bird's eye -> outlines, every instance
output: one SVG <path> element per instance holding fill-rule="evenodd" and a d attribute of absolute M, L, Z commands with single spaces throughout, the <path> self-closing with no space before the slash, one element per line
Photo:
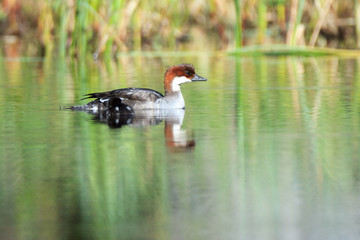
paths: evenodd
<path fill-rule="evenodd" d="M 188 70 L 184 73 L 186 73 L 186 75 L 190 75 L 190 72 Z"/>

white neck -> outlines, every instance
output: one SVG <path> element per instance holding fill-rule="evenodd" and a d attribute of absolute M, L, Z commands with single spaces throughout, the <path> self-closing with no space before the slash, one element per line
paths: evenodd
<path fill-rule="evenodd" d="M 178 77 L 178 76 L 174 78 L 171 85 L 172 89 L 172 91 L 177 92 L 175 91 L 180 91 L 180 85 L 184 83 L 191 82 L 191 80 L 184 76 Z"/>
<path fill-rule="evenodd" d="M 159 104 L 159 108 L 179 109 L 181 109 L 185 108 L 185 102 L 181 92 L 180 89 L 177 91 L 169 93 L 171 94 L 166 94 L 165 97 L 161 98 L 157 100 L 157 104 Z"/>

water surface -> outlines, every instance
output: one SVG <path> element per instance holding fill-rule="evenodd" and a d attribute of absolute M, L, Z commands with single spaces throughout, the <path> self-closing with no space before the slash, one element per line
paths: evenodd
<path fill-rule="evenodd" d="M 14 58 L 0 58 L 0 239 L 359 239 L 360 205 L 360 148 L 359 144 L 360 132 L 360 59 L 328 57 L 314 58 L 290 57 L 251 57 L 243 58 L 201 54 L 197 56 L 169 57 L 121 56 L 118 60 L 84 61 L 48 57 L 44 59 Z M 86 113 L 59 110 L 59 107 L 85 103 L 79 100 L 86 93 L 126 87 L 146 87 L 162 91 L 164 70 L 168 66 L 184 62 L 193 63 L 199 75 L 208 78 L 208 81 L 181 85 L 187 108 L 184 112 L 129 124 L 110 124 Z"/>

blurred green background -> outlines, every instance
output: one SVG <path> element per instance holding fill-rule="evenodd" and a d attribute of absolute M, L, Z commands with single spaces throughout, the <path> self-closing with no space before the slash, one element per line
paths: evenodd
<path fill-rule="evenodd" d="M 5 51 L 10 55 L 17 51 L 31 55 L 43 55 L 55 48 L 61 55 L 82 55 L 87 53 L 108 55 L 126 51 L 137 51 L 150 50 L 154 51 L 195 50 L 201 51 L 216 50 L 232 50 L 245 46 L 253 45 L 276 44 L 328 47 L 335 48 L 356 48 L 360 46 L 360 13 L 359 0 L 294 0 L 290 1 L 280 0 L 185 0 L 176 1 L 172 0 L 145 1 L 131 0 L 3 0 L 0 6 L 0 34 L 4 39 L 3 44 L 17 46 L 12 50 L 7 46 Z"/>
<path fill-rule="evenodd" d="M 95 61 L 91 59 L 66 61 L 62 58 L 0 58 L 0 181 L 0 239 L 12 240 L 123 239 L 178 239 L 209 240 L 263 239 L 360 240 L 358 223 L 360 212 L 360 58 L 282 56 L 278 57 L 240 57 L 203 54 L 183 57 L 161 56 L 120 56 L 118 61 Z M 197 68 L 197 72 L 208 78 L 208 82 L 183 85 L 182 90 L 187 105 L 182 129 L 192 136 L 196 146 L 188 149 L 175 149 L 168 147 L 164 121 L 157 125 L 144 127 L 125 126 L 115 129 L 94 120 L 91 115 L 83 112 L 60 111 L 58 106 L 85 103 L 79 100 L 85 93 L 131 86 L 148 87 L 161 91 L 163 72 L 165 67 L 180 62 L 192 62 Z"/>
<path fill-rule="evenodd" d="M 1 0 L 0 5 L 0 117 L 0 239 L 14 240 L 43 239 L 264 239 L 359 240 L 360 192 L 360 66 L 359 41 L 359 3 L 352 0 L 294 1 L 236 0 L 153 1 L 123 0 Z M 175 126 L 195 144 L 185 150 L 172 147 L 165 120 L 153 126 L 126 126 L 114 129 L 83 112 L 60 111 L 58 107 L 83 104 L 80 100 L 85 93 L 128 87 L 146 87 L 162 92 L 164 71 L 167 67 L 184 62 L 193 63 L 199 75 L 208 78 L 207 82 L 181 86 L 186 103 L 186 113 L 181 126 Z M 95 62 L 90 56 L 102 56 Z"/>

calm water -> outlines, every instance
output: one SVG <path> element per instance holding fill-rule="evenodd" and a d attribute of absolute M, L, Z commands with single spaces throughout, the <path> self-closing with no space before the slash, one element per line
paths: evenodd
<path fill-rule="evenodd" d="M 0 239 L 360 239 L 360 59 L 281 57 L 247 57 L 239 58 L 201 54 L 197 56 L 177 57 L 166 56 L 148 57 L 121 57 L 116 61 L 84 62 L 59 58 L 33 59 L 25 58 L 0 58 Z M 132 86 L 153 88 L 162 91 L 162 76 L 167 66 L 189 61 L 195 65 L 198 73 L 209 81 L 183 85 L 182 90 L 187 106 L 185 112 L 167 113 L 155 117 L 131 119 L 128 126 L 84 113 L 59 110 L 60 106 L 85 103 L 79 100 L 86 93 Z"/>

